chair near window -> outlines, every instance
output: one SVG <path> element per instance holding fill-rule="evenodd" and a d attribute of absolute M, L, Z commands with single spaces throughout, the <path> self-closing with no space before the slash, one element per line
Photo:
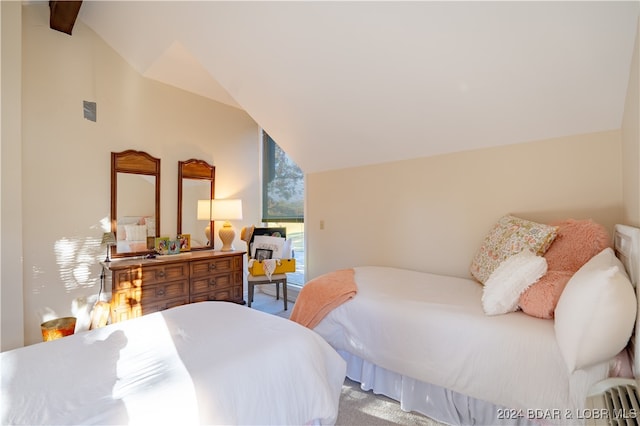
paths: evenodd
<path fill-rule="evenodd" d="M 248 289 L 248 308 L 252 305 L 255 285 L 276 284 L 276 300 L 280 300 L 280 286 L 282 283 L 283 291 L 284 310 L 288 310 L 287 289 L 287 276 L 285 273 L 279 274 L 272 274 L 270 278 L 265 275 L 253 275 L 250 268 L 247 279 Z M 243 227 L 241 231 L 241 238 L 247 245 L 248 258 L 252 260 L 251 247 L 255 235 L 261 235 L 278 236 L 286 238 L 286 229 L 281 227 L 275 228 L 257 228 L 253 226 L 249 227 Z"/>

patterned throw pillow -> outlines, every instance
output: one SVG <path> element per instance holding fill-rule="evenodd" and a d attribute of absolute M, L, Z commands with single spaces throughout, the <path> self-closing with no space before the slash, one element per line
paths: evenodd
<path fill-rule="evenodd" d="M 510 215 L 505 215 L 496 223 L 484 240 L 480 248 L 474 257 L 470 269 L 472 276 L 480 282 L 484 284 L 494 270 L 506 259 L 527 249 L 537 255 L 543 255 L 547 250 L 557 235 L 557 227 L 537 223 Z"/>

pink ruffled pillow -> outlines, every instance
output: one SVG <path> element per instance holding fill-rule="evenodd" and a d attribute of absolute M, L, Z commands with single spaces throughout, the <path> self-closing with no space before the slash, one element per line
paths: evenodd
<path fill-rule="evenodd" d="M 574 273 L 590 260 L 591 258 L 599 253 L 607 247 L 612 247 L 612 239 L 605 227 L 589 219 L 583 220 L 576 220 L 570 219 L 555 225 L 559 227 L 557 238 L 544 255 L 547 261 L 550 270 L 569 271 Z"/>
<path fill-rule="evenodd" d="M 571 276 L 594 256 L 606 248 L 612 246 L 611 238 L 605 227 L 589 219 L 585 220 L 578 220 L 570 219 L 553 225 L 558 226 L 557 236 L 543 257 L 547 260 L 548 271 L 540 280 L 532 285 L 520 296 L 519 305 L 523 312 L 536 317 L 550 319 L 554 317 L 554 312 L 560 296 Z"/>
<path fill-rule="evenodd" d="M 519 302 L 520 308 L 528 315 L 540 318 L 549 319 L 554 317 L 555 308 L 565 287 L 572 276 L 574 272 L 564 271 L 554 271 L 548 270 L 539 280 L 530 286 L 520 295 Z"/>

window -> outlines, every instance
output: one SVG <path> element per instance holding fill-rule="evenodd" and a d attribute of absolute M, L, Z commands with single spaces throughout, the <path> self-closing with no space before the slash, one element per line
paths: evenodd
<path fill-rule="evenodd" d="M 287 155 L 267 133 L 263 131 L 263 222 L 304 222 L 304 177 L 301 170 Z"/>
<path fill-rule="evenodd" d="M 262 192 L 262 221 L 270 226 L 277 226 L 286 227 L 287 239 L 291 239 L 293 243 L 294 256 L 296 260 L 296 272 L 288 275 L 288 284 L 303 286 L 304 282 L 304 176 L 302 171 L 287 155 L 267 133 L 263 131 L 262 175 L 263 179 Z"/>

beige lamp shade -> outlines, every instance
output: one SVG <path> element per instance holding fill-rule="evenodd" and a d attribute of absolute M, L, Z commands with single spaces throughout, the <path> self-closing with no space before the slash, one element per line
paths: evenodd
<path fill-rule="evenodd" d="M 101 244 L 112 245 L 116 245 L 116 238 L 114 232 L 104 232 L 102 238 Z"/>
<path fill-rule="evenodd" d="M 207 225 L 204 230 L 208 242 L 211 242 L 211 210 L 212 200 L 206 199 L 208 200 L 198 200 L 197 205 L 197 220 L 207 220 Z"/>
<path fill-rule="evenodd" d="M 113 246 L 117 245 L 116 237 L 114 232 L 104 232 L 102 237 L 101 244 L 106 245 L 106 251 L 107 249 L 106 256 L 104 262 L 109 262 L 111 261 L 109 255 L 110 251 L 110 247 Z"/>
<path fill-rule="evenodd" d="M 226 221 L 233 220 L 241 220 L 243 216 L 242 215 L 242 201 L 239 199 L 215 199 L 211 201 L 211 216 L 212 220 L 222 220 Z"/>
<path fill-rule="evenodd" d="M 198 200 L 197 205 L 197 220 L 212 220 L 211 217 L 211 204 L 212 200 Z"/>

